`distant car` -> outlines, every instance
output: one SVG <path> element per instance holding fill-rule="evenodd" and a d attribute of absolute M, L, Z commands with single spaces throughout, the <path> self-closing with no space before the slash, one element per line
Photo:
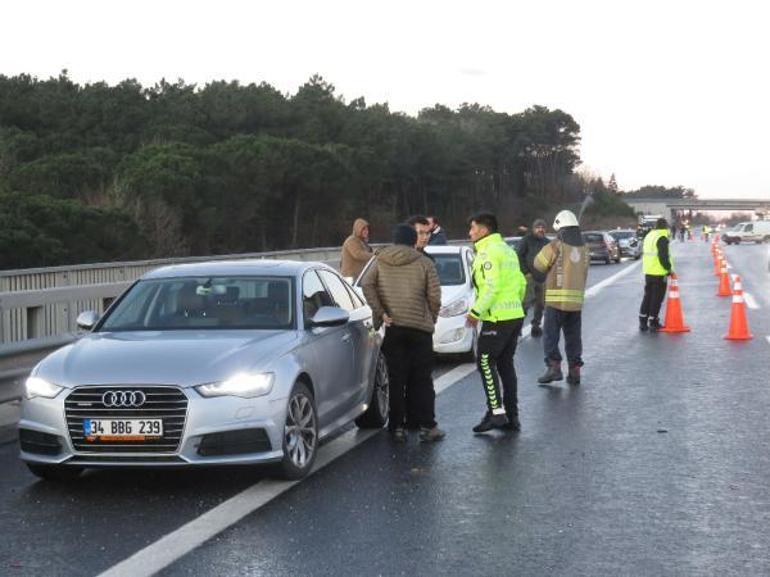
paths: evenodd
<path fill-rule="evenodd" d="M 260 260 L 171 265 L 148 273 L 130 287 L 100 319 L 95 312 L 80 313 L 78 325 L 91 333 L 44 358 L 27 379 L 19 430 L 21 457 L 33 473 L 43 478 L 72 479 L 87 467 L 136 467 L 277 464 L 286 478 L 300 478 L 311 470 L 321 439 L 353 420 L 361 427 L 382 427 L 388 417 L 388 379 L 378 334 L 372 330 L 371 310 L 333 269 L 320 263 Z"/>
<path fill-rule="evenodd" d="M 724 231 L 721 236 L 723 241 L 727 244 L 738 244 L 742 242 L 753 242 L 757 243 L 770 242 L 770 221 L 756 221 L 752 222 L 744 222 L 736 225 L 730 229 Z"/>
<path fill-rule="evenodd" d="M 627 229 L 612 230 L 609 233 L 617 243 L 622 256 L 626 256 L 636 260 L 640 258 L 642 253 L 642 243 L 638 237 L 635 230 Z"/>
<path fill-rule="evenodd" d="M 508 237 L 503 238 L 505 241 L 509 246 L 515 250 L 517 250 L 520 243 L 523 238 L 522 236 L 512 236 Z"/>
<path fill-rule="evenodd" d="M 461 354 L 469 358 L 475 357 L 477 337 L 477 330 L 466 325 L 466 315 L 474 303 L 475 293 L 472 281 L 471 268 L 474 252 L 469 246 L 451 245 L 428 245 L 424 251 L 431 257 L 435 264 L 441 286 L 441 306 L 433 337 L 433 351 L 438 354 Z M 374 261 L 373 257 L 367 264 L 353 286 L 357 293 L 363 298 L 361 282 Z"/>
<path fill-rule="evenodd" d="M 617 243 L 609 233 L 605 231 L 587 231 L 582 233 L 583 238 L 590 252 L 590 260 L 595 260 L 602 261 L 609 265 L 612 261 L 619 263 L 621 259 L 621 254 Z"/>

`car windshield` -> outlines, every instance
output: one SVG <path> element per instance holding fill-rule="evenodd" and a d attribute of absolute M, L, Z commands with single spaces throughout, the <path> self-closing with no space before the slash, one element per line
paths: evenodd
<path fill-rule="evenodd" d="M 632 231 L 613 231 L 609 234 L 617 240 L 624 239 L 628 239 L 634 237 L 635 233 Z"/>
<path fill-rule="evenodd" d="M 465 283 L 465 272 L 460 254 L 436 254 L 432 254 L 441 285 L 444 286 L 461 285 Z"/>
<path fill-rule="evenodd" d="M 292 277 L 231 277 L 214 276 L 210 277 L 155 279 L 138 281 L 109 313 L 98 328 L 103 331 L 178 330 L 213 329 L 289 329 L 294 327 L 294 283 Z"/>
<path fill-rule="evenodd" d="M 594 243 L 599 243 L 604 241 L 603 235 L 600 233 L 585 233 L 583 236 L 585 242 Z"/>

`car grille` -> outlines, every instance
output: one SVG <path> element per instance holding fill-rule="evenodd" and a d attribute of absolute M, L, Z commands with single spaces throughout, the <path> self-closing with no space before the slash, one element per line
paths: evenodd
<path fill-rule="evenodd" d="M 176 387 L 164 386 L 142 386 L 121 385 L 117 386 L 93 386 L 75 388 L 65 399 L 65 414 L 70 437 L 75 450 L 82 453 L 171 453 L 178 449 L 186 419 L 188 400 L 182 391 Z M 83 422 L 86 418 L 119 419 L 138 419 L 159 418 L 163 419 L 163 437 L 158 439 L 150 439 L 139 441 L 87 441 L 84 435 Z M 142 391 L 146 397 L 145 403 L 139 408 L 115 408 L 107 407 L 103 404 L 102 397 L 107 391 Z"/>

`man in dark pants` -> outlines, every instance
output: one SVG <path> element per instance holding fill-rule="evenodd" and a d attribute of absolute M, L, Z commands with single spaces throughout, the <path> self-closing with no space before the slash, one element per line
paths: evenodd
<path fill-rule="evenodd" d="M 466 321 L 473 327 L 482 322 L 478 343 L 478 366 L 487 400 L 487 411 L 480 423 L 472 429 L 476 433 L 481 433 L 497 428 L 519 431 L 520 425 L 518 413 L 517 380 L 513 359 L 524 315 L 522 301 L 526 288 L 525 280 L 520 270 L 516 252 L 508 246 L 499 233 L 496 216 L 490 213 L 479 213 L 470 218 L 469 238 L 474 242 L 476 253 L 472 266 L 473 281 L 476 292 L 476 299 Z"/>
<path fill-rule="evenodd" d="M 433 262 L 414 248 L 418 238 L 415 230 L 406 223 L 395 226 L 393 238 L 394 244 L 378 251 L 376 259 L 362 281 L 362 289 L 372 311 L 374 328 L 387 327 L 382 348 L 388 366 L 390 393 L 390 413 L 388 426 L 394 441 L 402 443 L 408 439 L 405 424 L 408 401 L 410 415 L 416 420 L 422 441 L 439 441 L 446 434 L 439 429 L 435 420 L 435 394 L 432 378 L 433 359 L 432 336 L 441 304 L 441 292 L 439 280 Z"/>
<path fill-rule="evenodd" d="M 527 280 L 527 290 L 524 305 L 525 317 L 529 308 L 533 308 L 533 313 L 531 325 L 531 337 L 540 337 L 543 333 L 541 326 L 544 308 L 544 284 L 536 280 L 533 275 L 535 257 L 549 242 L 545 235 L 546 225 L 544 219 L 537 219 L 533 222 L 531 232 L 524 236 L 518 246 L 517 253 L 521 270 Z"/>
<path fill-rule="evenodd" d="M 564 380 L 561 367 L 562 356 L 559 350 L 560 333 L 564 332 L 565 348 L 568 364 L 568 373 L 567 382 L 572 385 L 580 384 L 580 372 L 583 365 L 582 354 L 582 309 L 590 258 L 589 252 L 582 237 L 577 218 L 570 210 L 564 210 L 558 213 L 554 221 L 553 228 L 557 233 L 557 238 L 550 242 L 539 252 L 534 261 L 534 273 L 545 276 L 544 348 L 546 371 L 537 381 L 541 384 Z"/>
<path fill-rule="evenodd" d="M 666 279 L 673 271 L 673 264 L 670 253 L 668 224 L 665 218 L 659 218 L 656 223 L 656 228 L 650 231 L 645 237 L 643 245 L 643 270 L 645 277 L 645 290 L 639 313 L 639 327 L 642 332 L 649 330 L 656 332 L 662 327 L 659 320 L 659 314 L 666 292 L 667 284 Z"/>

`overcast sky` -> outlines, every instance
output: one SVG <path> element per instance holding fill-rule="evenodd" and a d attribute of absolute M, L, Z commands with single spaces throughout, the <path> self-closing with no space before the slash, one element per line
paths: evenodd
<path fill-rule="evenodd" d="M 323 0 L 270 2 L 135 0 L 130 2 L 67 0 L 4 1 L 0 13 L 0 75 L 27 73 L 46 79 L 64 69 L 79 83 L 135 78 L 147 86 L 163 78 L 204 84 L 219 79 L 269 83 L 286 93 L 292 93 L 314 73 L 321 73 L 347 101 L 363 95 L 368 103 L 388 102 L 392 110 L 412 114 L 437 102 L 454 108 L 464 102 L 477 102 L 512 114 L 536 104 L 566 110 L 582 127 L 581 155 L 586 166 L 607 179 L 614 172 L 621 189 L 633 189 L 645 184 L 692 186 L 701 197 L 770 198 L 770 114 L 769 18 L 762 2 L 649 0 L 643 2 L 554 0 L 542 2 L 389 0 L 380 2 Z"/>

